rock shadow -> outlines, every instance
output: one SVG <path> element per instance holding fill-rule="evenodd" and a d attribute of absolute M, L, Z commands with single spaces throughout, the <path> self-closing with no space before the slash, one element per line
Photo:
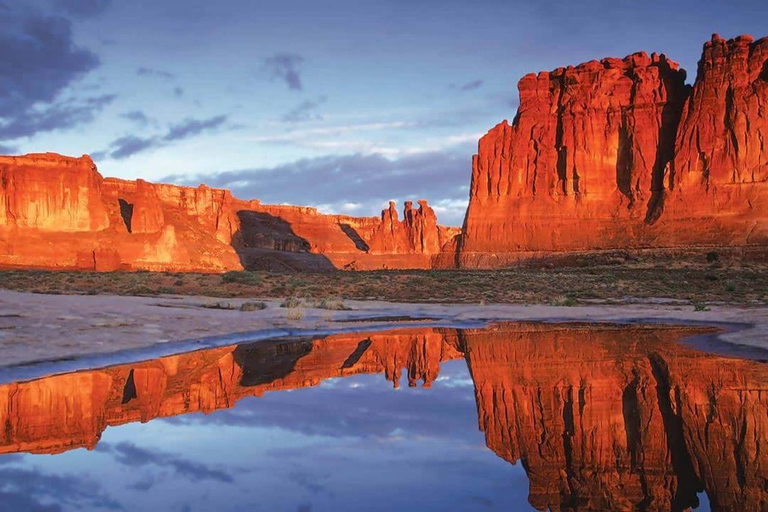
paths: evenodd
<path fill-rule="evenodd" d="M 283 219 L 267 213 L 247 210 L 242 210 L 237 213 L 240 223 L 240 229 L 234 234 L 232 244 L 238 256 L 243 267 L 248 270 L 293 271 L 323 271 L 332 270 L 336 268 L 328 258 L 323 255 L 310 252 L 311 245 L 307 240 L 297 235 L 290 224 Z"/>

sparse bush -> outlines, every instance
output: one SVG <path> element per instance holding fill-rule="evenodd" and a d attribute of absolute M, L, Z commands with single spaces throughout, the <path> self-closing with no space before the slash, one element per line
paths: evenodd
<path fill-rule="evenodd" d="M 563 296 L 558 296 L 550 299 L 549 304 L 551 306 L 560 306 L 569 307 L 577 305 L 577 301 L 571 297 Z"/>
<path fill-rule="evenodd" d="M 735 282 L 731 280 L 727 280 L 725 286 L 725 290 L 728 292 L 735 292 L 737 288 L 737 286 Z"/>
<path fill-rule="evenodd" d="M 348 306 L 344 304 L 343 300 L 336 298 L 324 298 L 315 303 L 315 307 L 321 309 L 337 311 L 347 311 L 353 309 Z"/>
<path fill-rule="evenodd" d="M 263 302 L 244 302 L 240 307 L 240 311 L 249 312 L 263 310 L 267 308 L 267 304 Z"/>
<path fill-rule="evenodd" d="M 246 271 L 229 271 L 221 275 L 222 283 L 234 283 L 248 285 L 255 285 L 261 283 L 262 279 L 257 273 Z"/>
<path fill-rule="evenodd" d="M 710 311 L 710 309 L 706 304 L 698 302 L 693 302 L 694 307 L 694 311 Z"/>
<path fill-rule="evenodd" d="M 301 300 L 295 297 L 287 297 L 280 305 L 281 308 L 300 308 L 302 303 Z"/>
<path fill-rule="evenodd" d="M 719 253 L 716 251 L 711 251 L 706 254 L 706 261 L 710 263 L 711 263 L 715 262 L 719 260 Z"/>

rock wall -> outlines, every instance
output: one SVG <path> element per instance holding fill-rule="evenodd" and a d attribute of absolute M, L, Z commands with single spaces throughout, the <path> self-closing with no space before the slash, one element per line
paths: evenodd
<path fill-rule="evenodd" d="M 383 219 L 328 215 L 307 207 L 262 205 L 256 200 L 246 201 L 235 198 L 228 190 L 149 183 L 143 180 L 129 181 L 102 177 L 89 157 L 73 158 L 52 154 L 0 158 L 0 266 L 108 271 L 144 269 L 153 270 L 218 272 L 246 268 L 288 269 L 327 269 L 430 268 L 446 243 L 459 233 L 438 225 L 433 211 L 424 203 L 418 211 L 406 206 L 406 218 L 391 233 L 382 228 Z"/>
<path fill-rule="evenodd" d="M 694 88 L 685 85 L 685 72 L 663 55 L 637 53 L 620 60 L 610 58 L 523 77 L 519 82 L 520 106 L 513 123 L 502 122 L 481 139 L 473 163 L 470 200 L 460 244 L 459 265 L 467 267 L 492 267 L 553 252 L 703 246 L 768 245 L 768 174 L 768 147 L 763 143 L 768 126 L 768 76 L 768 37 L 754 42 L 747 35 L 728 42 L 717 36 L 705 46 Z"/>

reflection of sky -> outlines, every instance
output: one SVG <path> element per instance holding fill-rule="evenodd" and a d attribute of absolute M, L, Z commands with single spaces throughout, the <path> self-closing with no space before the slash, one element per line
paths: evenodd
<path fill-rule="evenodd" d="M 527 510 L 528 483 L 521 465 L 511 466 L 486 448 L 483 434 L 478 430 L 473 388 L 464 361 L 443 363 L 440 377 L 431 389 L 401 387 L 396 390 L 379 375 L 365 375 L 327 381 L 320 386 L 243 399 L 234 409 L 108 428 L 95 451 L 80 449 L 58 455 L 0 455 L 0 510 L 112 510 L 231 511 L 416 510 Z"/>

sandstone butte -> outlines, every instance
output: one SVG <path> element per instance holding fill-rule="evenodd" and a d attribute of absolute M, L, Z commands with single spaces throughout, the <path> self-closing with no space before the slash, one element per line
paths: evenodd
<path fill-rule="evenodd" d="M 468 267 L 492 267 L 554 251 L 731 246 L 768 246 L 768 37 L 755 41 L 748 35 L 727 41 L 715 34 L 704 46 L 693 87 L 685 84 L 686 73 L 663 55 L 636 53 L 623 59 L 609 58 L 523 77 L 519 82 L 520 106 L 512 125 L 502 121 L 480 140 L 478 154 L 474 156 L 469 206 L 460 243 L 458 265 Z"/>
<path fill-rule="evenodd" d="M 491 268 L 545 255 L 606 250 L 659 250 L 725 247 L 766 249 L 768 238 L 768 37 L 755 41 L 748 35 L 727 41 L 715 34 L 705 45 L 693 86 L 685 85 L 686 73 L 664 55 L 637 53 L 623 59 L 609 58 L 523 77 L 519 82 L 520 106 L 512 124 L 501 122 L 481 139 L 473 160 L 469 204 L 462 230 L 438 225 L 434 211 L 422 200 L 417 208 L 406 202 L 402 221 L 392 203 L 379 218 L 319 214 L 314 208 L 268 205 L 237 199 L 228 191 L 201 186 L 196 188 L 103 178 L 89 157 L 71 158 L 52 154 L 0 157 L 0 266 L 98 270 L 135 269 L 214 272 L 245 268 L 290 269 Z"/>
<path fill-rule="evenodd" d="M 512 464 L 520 461 L 529 478 L 529 502 L 539 510 L 685 510 L 698 504 L 697 494 L 706 491 L 713 510 L 765 510 L 768 505 L 768 449 L 762 444 L 768 440 L 768 368 L 760 362 L 723 357 L 694 350 L 675 341 L 701 331 L 692 328 L 564 325 L 554 326 L 532 323 L 507 323 L 489 329 L 465 330 L 426 328 L 361 335 L 348 333 L 310 340 L 270 342 L 215 348 L 148 361 L 0 385 L 0 453 L 56 453 L 83 447 L 94 449 L 106 427 L 202 411 L 206 413 L 235 406 L 239 399 L 270 392 L 314 386 L 327 379 L 366 373 L 384 373 L 386 379 L 396 384 L 405 373 L 409 385 L 429 385 L 438 378 L 442 361 L 464 358 L 473 380 L 479 427 L 489 449 Z"/>

